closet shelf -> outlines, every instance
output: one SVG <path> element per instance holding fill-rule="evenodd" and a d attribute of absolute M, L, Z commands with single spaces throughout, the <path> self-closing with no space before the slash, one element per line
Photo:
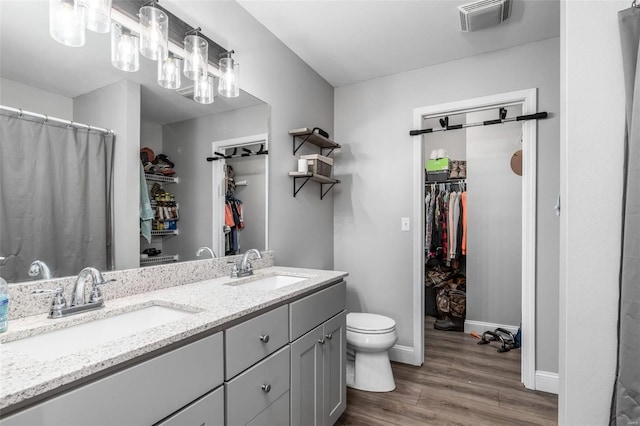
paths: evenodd
<path fill-rule="evenodd" d="M 144 258 L 140 258 L 140 266 L 145 265 L 165 263 L 174 262 L 179 260 L 179 255 L 168 255 L 164 256 L 155 256 Z"/>
<path fill-rule="evenodd" d="M 174 230 L 152 230 L 151 233 L 152 236 L 163 236 L 174 235 L 178 235 L 178 230 L 176 229 Z"/>
<path fill-rule="evenodd" d="M 295 197 L 305 184 L 310 180 L 321 184 L 321 194 L 320 199 L 322 200 L 326 195 L 336 184 L 340 183 L 340 180 L 309 172 L 289 172 L 289 176 L 293 178 L 293 196 Z M 305 179 L 300 186 L 296 188 L 297 184 L 295 183 L 300 179 Z M 329 184 L 329 186 L 325 191 L 324 186 Z"/>
<path fill-rule="evenodd" d="M 296 153 L 304 143 L 309 143 L 318 147 L 322 150 L 326 149 L 330 150 L 327 155 L 337 148 L 341 148 L 341 145 L 332 140 L 321 135 L 313 132 L 313 130 L 305 127 L 306 128 L 293 129 L 289 131 L 289 134 L 293 136 L 293 152 L 294 156 Z M 296 137 L 303 139 L 296 148 Z"/>
<path fill-rule="evenodd" d="M 425 184 L 426 185 L 440 184 L 449 183 L 466 183 L 466 178 L 453 178 L 455 179 L 450 179 L 438 181 L 426 181 Z"/>
<path fill-rule="evenodd" d="M 145 178 L 147 182 L 151 182 L 172 183 L 179 183 L 179 178 L 177 177 L 164 176 L 164 175 L 149 174 L 145 173 Z"/>

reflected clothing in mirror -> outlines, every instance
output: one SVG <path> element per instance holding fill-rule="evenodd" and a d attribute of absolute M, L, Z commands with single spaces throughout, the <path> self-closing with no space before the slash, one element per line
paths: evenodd
<path fill-rule="evenodd" d="M 231 195 L 227 195 L 225 201 L 225 255 L 232 255 L 239 254 L 240 249 L 239 236 L 239 231 L 245 227 L 243 216 L 243 210 L 242 201 L 236 198 Z"/>
<path fill-rule="evenodd" d="M 41 120 L 1 113 L 0 121 L 0 255 L 7 257 L 0 274 L 10 282 L 27 281 L 30 264 L 37 259 L 47 263 L 54 277 L 73 275 L 88 265 L 104 270 L 111 265 L 111 203 L 114 135 L 46 123 Z"/>

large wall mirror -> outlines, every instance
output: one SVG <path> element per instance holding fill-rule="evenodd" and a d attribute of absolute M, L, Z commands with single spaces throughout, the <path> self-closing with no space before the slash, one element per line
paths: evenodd
<path fill-rule="evenodd" d="M 238 98 L 227 98 L 217 95 L 213 104 L 205 105 L 195 102 L 189 88 L 194 83 L 183 76 L 181 90 L 164 89 L 157 84 L 157 63 L 140 56 L 140 71 L 124 72 L 112 67 L 110 34 L 87 33 L 85 46 L 76 48 L 68 47 L 53 40 L 49 34 L 49 1 L 1 0 L 0 5 L 0 104 L 96 126 L 115 129 L 115 137 L 111 187 L 115 201 L 101 222 L 90 226 L 107 227 L 106 221 L 110 222 L 110 257 L 102 269 L 121 269 L 177 261 L 197 260 L 198 249 L 203 246 L 212 247 L 218 256 L 242 252 L 249 248 L 267 249 L 267 155 L 233 156 L 234 152 L 244 154 L 268 151 L 269 106 L 243 90 Z M 72 247 L 56 247 L 56 237 L 35 231 L 36 246 L 52 246 L 65 256 L 51 259 L 37 252 L 22 253 L 15 243 L 20 236 L 12 235 L 13 246 L 0 234 L 0 255 L 8 258 L 0 262 L 0 274 L 11 283 L 41 278 L 29 276 L 29 265 L 37 259 L 48 265 L 52 277 L 76 275 L 81 268 L 97 264 L 75 265 L 71 260 L 85 250 L 84 246 Z M 215 218 L 224 215 L 225 205 L 216 201 L 229 195 L 242 202 L 245 211 L 243 228 L 239 233 L 240 244 L 235 252 L 226 250 L 224 229 L 219 229 Z M 138 189 L 150 192 L 150 204 L 153 210 L 177 203 L 178 219 L 173 223 L 163 215 L 163 225 L 154 222 L 150 241 L 141 235 L 138 224 L 139 202 Z M 163 182 L 139 176 L 141 148 L 149 148 L 156 158 L 161 154 L 171 163 L 177 182 Z M 227 194 L 225 181 L 215 174 L 227 161 L 237 172 L 235 179 L 248 186 L 238 185 L 233 194 Z M 208 161 L 214 154 L 215 141 L 238 141 L 238 149 L 227 144 L 222 154 L 230 158 Z M 38 185 L 34 180 L 21 178 L 34 175 L 33 170 L 16 167 L 11 180 Z M 78 239 L 83 239 L 82 228 L 56 222 L 55 227 L 79 234 Z M 22 141 L 4 136 L 0 142 L 0 149 Z M 0 198 L 0 221 L 3 221 L 3 209 L 12 201 Z M 74 185 L 60 185 L 60 194 L 76 190 Z M 0 110 L 5 117 L 17 114 Z M 57 168 L 63 170 L 70 166 L 60 163 Z M 150 173 L 163 173 L 156 168 L 149 169 Z M 258 137 L 254 144 L 247 144 L 247 140 Z"/>

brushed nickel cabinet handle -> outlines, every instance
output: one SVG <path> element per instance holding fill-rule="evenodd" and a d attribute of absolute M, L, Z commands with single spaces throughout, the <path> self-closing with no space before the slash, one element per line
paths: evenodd
<path fill-rule="evenodd" d="M 265 343 L 269 342 L 270 338 L 271 337 L 267 334 L 264 334 L 260 336 L 260 340 Z"/>
<path fill-rule="evenodd" d="M 330 340 L 332 339 L 332 333 L 327 333 L 329 334 L 325 335 L 326 338 Z"/>
<path fill-rule="evenodd" d="M 261 387 L 262 390 L 266 393 L 270 392 L 271 388 L 271 385 L 269 384 L 263 384 Z"/>

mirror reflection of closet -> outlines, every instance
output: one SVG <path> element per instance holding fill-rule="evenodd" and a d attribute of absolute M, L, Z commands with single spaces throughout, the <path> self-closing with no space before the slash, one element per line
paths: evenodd
<path fill-rule="evenodd" d="M 115 150 L 113 184 L 114 190 L 114 226 L 113 263 L 104 269 L 119 269 L 137 267 L 140 263 L 140 253 L 146 248 L 157 246 L 165 254 L 179 254 L 179 261 L 196 259 L 196 252 L 200 246 L 213 246 L 211 164 L 205 161 L 211 154 L 211 141 L 268 132 L 268 105 L 242 90 L 238 99 L 216 96 L 214 104 L 202 105 L 194 102 L 192 97 L 157 85 L 157 63 L 141 57 L 139 72 L 129 73 L 115 69 L 110 62 L 110 38 L 108 34 L 87 33 L 87 43 L 82 48 L 70 48 L 55 41 L 49 36 L 48 1 L 2 2 L 0 18 L 0 104 L 90 125 L 115 129 Z M 139 235 L 138 202 L 139 148 L 150 146 L 156 154 L 166 154 L 175 165 L 175 171 L 181 182 L 166 186 L 180 204 L 179 234 L 148 243 Z M 77 274 L 79 266 L 61 274 L 60 265 L 50 261 L 49 266 L 54 277 Z M 12 282 L 29 280 L 27 268 L 21 267 L 25 274 L 13 278 Z M 182 89 L 186 89 L 193 82 L 183 77 Z M 39 257 L 29 253 L 27 265 Z M 97 266 L 93 261 L 85 261 L 85 266 Z M 256 248 L 265 249 L 266 242 Z M 19 170 L 26 175 L 29 170 Z"/>

